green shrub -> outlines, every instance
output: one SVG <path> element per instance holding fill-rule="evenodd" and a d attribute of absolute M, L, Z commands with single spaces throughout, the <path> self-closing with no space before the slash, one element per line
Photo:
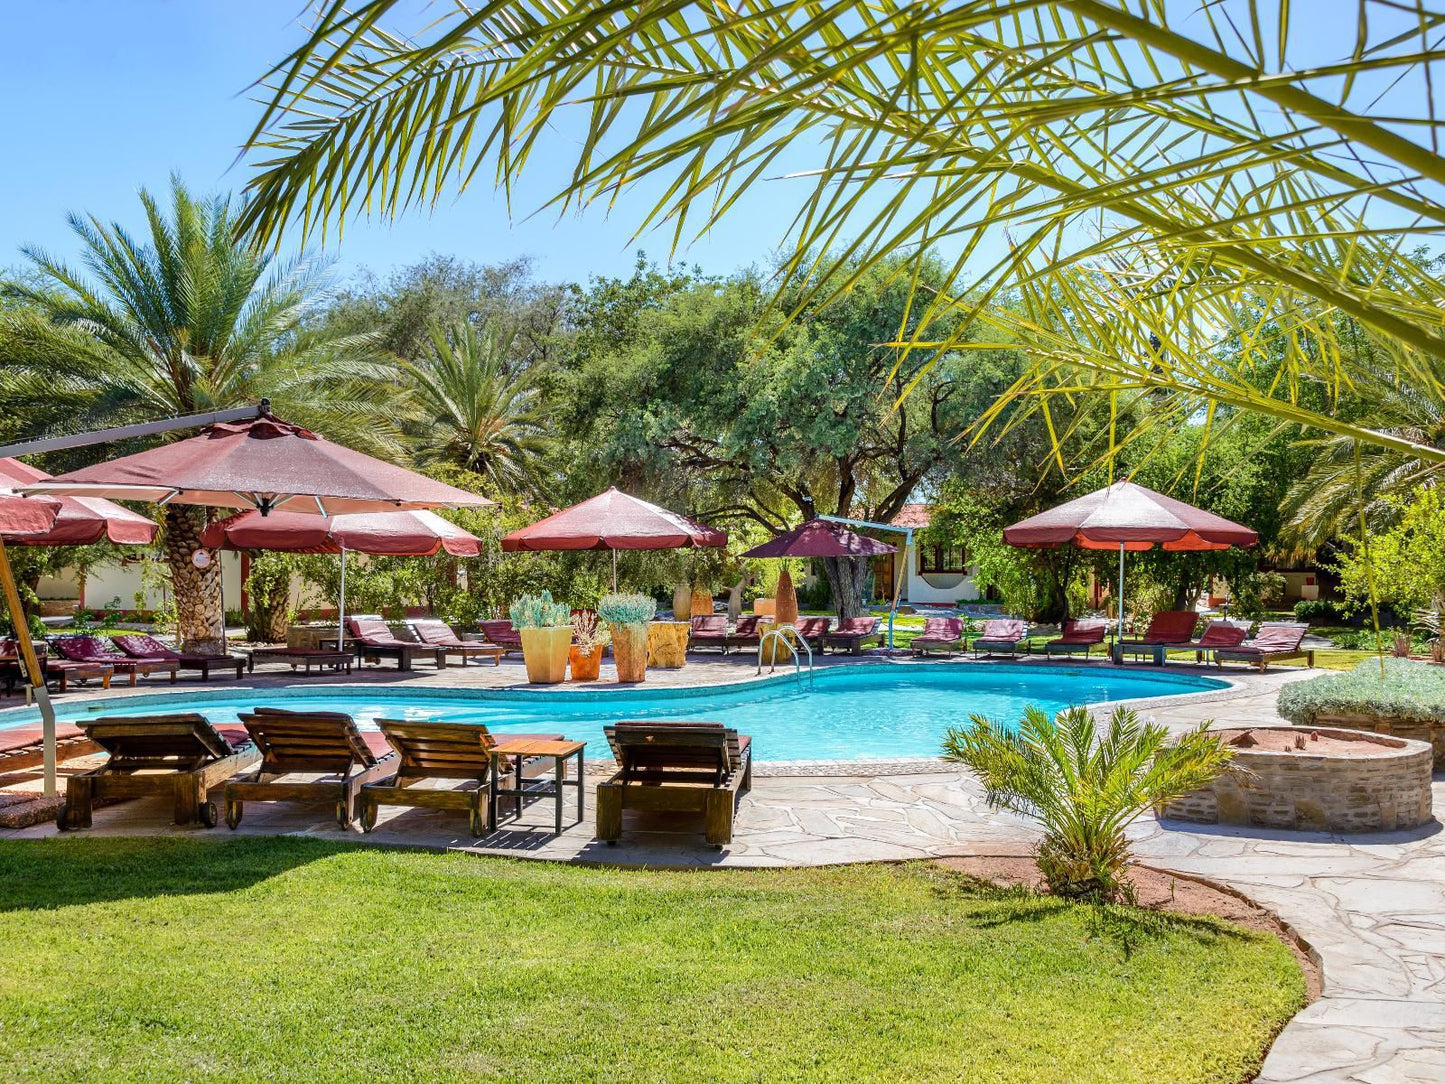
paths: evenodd
<path fill-rule="evenodd" d="M 1297 621 L 1315 624 L 1337 624 L 1346 620 L 1348 616 L 1340 604 L 1330 600 L 1319 599 L 1309 600 L 1302 599 L 1294 605 L 1294 614 Z"/>
<path fill-rule="evenodd" d="M 549 590 L 544 590 L 539 594 L 528 594 L 518 597 L 510 606 L 509 613 L 513 626 L 517 629 L 553 627 L 568 626 L 571 622 L 570 610 L 565 604 L 554 601 Z"/>
<path fill-rule="evenodd" d="M 1320 714 L 1376 714 L 1411 720 L 1445 720 L 1445 668 L 1425 662 L 1399 658 L 1387 658 L 1382 679 L 1379 659 L 1366 659 L 1349 672 L 1290 683 L 1282 688 L 1278 697 L 1278 712 L 1295 724 L 1312 725 Z"/>
<path fill-rule="evenodd" d="M 1106 727 L 1098 727 L 1087 707 L 1068 708 L 1053 719 L 1033 704 L 1026 709 L 1016 732 L 977 714 L 966 727 L 947 729 L 943 745 L 945 759 L 963 764 L 982 780 L 989 804 L 1040 820 L 1045 833 L 1037 849 L 1038 866 L 1055 895 L 1113 902 L 1130 894 L 1123 874 L 1131 854 L 1126 827 L 1151 808 L 1208 784 L 1228 767 L 1233 752 L 1203 724 L 1171 743 L 1165 726 L 1142 722 L 1133 710 L 1117 708 Z"/>
<path fill-rule="evenodd" d="M 656 613 L 657 605 L 656 600 L 648 596 L 640 594 L 614 594 L 605 595 L 598 603 L 597 612 L 601 618 L 611 624 L 620 626 L 642 624 L 649 622 Z"/>

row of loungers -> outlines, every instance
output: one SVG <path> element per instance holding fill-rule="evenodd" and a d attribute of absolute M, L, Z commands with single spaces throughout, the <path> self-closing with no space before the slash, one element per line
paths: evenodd
<path fill-rule="evenodd" d="M 216 727 L 200 714 L 97 718 L 63 730 L 66 758 L 104 750 L 110 756 L 102 766 L 67 779 L 66 800 L 57 820 L 61 830 L 89 828 L 98 801 L 158 795 L 172 797 L 174 823 L 214 826 L 221 820 L 218 793 L 226 822 L 233 830 L 241 823 L 246 802 L 271 801 L 333 804 L 336 821 L 343 829 L 357 821 L 364 832 L 373 830 L 382 805 L 467 812 L 470 832 L 477 837 L 492 829 L 487 798 L 497 749 L 510 741 L 558 741 L 562 734 L 494 735 L 481 725 L 419 720 L 377 720 L 378 731 L 361 731 L 346 714 L 259 708 L 240 716 L 241 728 Z M 737 802 L 751 784 L 751 739 L 715 722 L 621 722 L 604 729 L 618 769 L 597 787 L 597 838 L 610 844 L 621 838 L 625 809 L 702 813 L 707 842 L 718 847 L 731 841 Z M 542 764 L 518 755 L 508 769 L 524 775 Z M 449 789 L 433 785 L 438 779 L 460 784 Z M 0 768 L 8 749 L 0 746 Z M 25 735 L 35 747 L 39 735 Z"/>
<path fill-rule="evenodd" d="M 793 627 L 815 653 L 825 653 L 829 648 L 859 655 L 864 646 L 879 643 L 879 620 L 874 617 L 846 619 L 834 630 L 831 617 L 799 617 Z M 771 627 L 771 620 L 755 615 L 741 616 L 733 629 L 729 632 L 727 615 L 719 614 L 692 616 L 688 648 L 693 651 L 715 648 L 726 654 L 729 649 L 758 647 L 765 632 Z"/>

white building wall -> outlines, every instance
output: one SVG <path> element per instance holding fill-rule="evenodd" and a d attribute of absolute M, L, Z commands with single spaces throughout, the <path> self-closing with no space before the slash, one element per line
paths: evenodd
<path fill-rule="evenodd" d="M 901 602 L 919 604 L 953 605 L 965 601 L 976 601 L 982 597 L 982 592 L 975 580 L 974 569 L 964 574 L 945 574 L 935 573 L 921 574 L 917 571 L 918 559 L 915 544 L 909 544 L 901 560 L 903 580 Z"/>
<path fill-rule="evenodd" d="M 71 569 L 59 576 L 41 578 L 37 593 L 42 600 L 76 600 L 80 607 L 91 610 L 103 610 L 113 605 L 124 610 L 153 610 L 163 607 L 168 591 L 169 573 L 161 579 L 161 587 L 147 587 L 138 605 L 137 594 L 143 590 L 143 562 L 152 558 L 143 558 L 138 560 L 110 563 L 92 568 L 85 580 L 83 598 L 79 578 Z M 219 555 L 226 609 L 230 611 L 240 609 L 242 585 L 241 553 L 223 552 Z"/>

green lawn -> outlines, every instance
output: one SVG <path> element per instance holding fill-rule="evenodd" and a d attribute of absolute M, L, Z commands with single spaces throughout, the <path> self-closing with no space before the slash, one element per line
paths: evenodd
<path fill-rule="evenodd" d="M 183 1081 L 470 1081 L 915 1080 L 1234 1083 L 1249 1077 L 1267 1040 L 1304 1001 L 1304 979 L 1280 943 L 1211 921 L 1085 907 L 988 888 L 929 866 L 742 872 L 632 872 L 368 848 L 297 839 L 67 840 L 0 843 L 0 1059 L 6 1080 Z"/>

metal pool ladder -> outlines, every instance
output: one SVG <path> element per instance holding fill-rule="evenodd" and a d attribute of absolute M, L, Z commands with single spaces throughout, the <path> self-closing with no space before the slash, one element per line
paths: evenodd
<path fill-rule="evenodd" d="M 808 642 L 791 623 L 768 629 L 759 640 L 757 674 L 761 675 L 764 646 L 774 638 L 789 649 L 795 664 L 795 673 L 800 685 L 802 680 L 802 665 L 801 654 L 794 644 L 800 645 L 807 655 L 807 672 L 809 688 L 813 688 L 814 666 L 813 653 Z M 775 647 L 770 664 L 770 673 L 775 672 L 777 652 Z"/>

